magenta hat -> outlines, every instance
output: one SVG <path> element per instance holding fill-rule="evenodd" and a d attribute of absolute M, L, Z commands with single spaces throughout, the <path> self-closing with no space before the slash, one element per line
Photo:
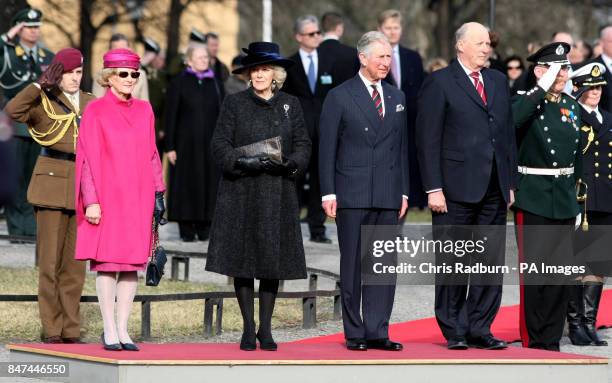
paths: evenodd
<path fill-rule="evenodd" d="M 104 68 L 129 68 L 137 70 L 140 66 L 140 57 L 129 49 L 125 49 L 114 49 L 110 50 L 104 54 L 103 59 L 104 64 Z"/>

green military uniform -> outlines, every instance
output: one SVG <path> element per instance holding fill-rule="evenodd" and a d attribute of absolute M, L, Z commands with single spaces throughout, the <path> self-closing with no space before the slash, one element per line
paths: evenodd
<path fill-rule="evenodd" d="M 164 120 L 163 115 L 166 98 L 166 93 L 168 85 L 168 74 L 165 69 L 157 69 L 150 63 L 143 67 L 147 77 L 149 92 L 149 101 L 152 107 L 155 117 L 156 141 L 159 153 L 164 153 L 164 148 L 163 139 L 160 139 L 161 134 L 164 130 L 163 125 Z M 153 52 L 157 55 L 159 55 L 161 51 L 160 46 L 153 40 L 149 38 L 145 38 L 144 41 L 145 51 Z"/>
<path fill-rule="evenodd" d="M 6 207 L 6 211 L 9 234 L 32 236 L 37 232 L 32 207 L 26 200 L 26 192 L 34 166 L 41 147 L 31 139 L 25 124 L 16 122 L 12 145 L 16 154 L 16 167 L 15 172 L 18 178 L 17 188 L 15 198 Z M 37 45 L 31 49 L 20 43 L 18 38 L 11 40 L 4 33 L 0 38 L 0 87 L 6 99 L 10 100 L 29 84 L 36 80 L 51 62 L 54 56 L 52 52 Z M 12 26 L 22 23 L 27 27 L 39 27 L 41 23 L 42 13 L 35 9 L 30 8 L 19 11 L 12 20 Z"/>
<path fill-rule="evenodd" d="M 524 135 L 521 140 L 518 152 L 518 167 L 554 169 L 573 169 L 572 173 L 556 175 L 519 174 L 516 196 L 515 207 L 550 219 L 564 219 L 577 217 L 579 209 L 576 199 L 576 183 L 582 171 L 582 157 L 580 151 L 580 135 L 578 126 L 580 119 L 580 106 L 574 99 L 562 93 L 557 101 L 543 89 L 538 86 L 524 93 L 514 97 L 513 104 L 513 112 L 515 121 Z"/>
<path fill-rule="evenodd" d="M 534 88 L 519 94 L 513 99 L 513 115 L 519 138 L 518 151 L 519 178 L 515 195 L 515 219 L 520 263 L 538 268 L 538 273 L 524 272 L 521 276 L 520 335 L 524 347 L 559 351 L 559 343 L 564 329 L 566 309 L 570 290 L 558 274 L 543 271 L 542 265 L 564 265 L 573 261 L 572 235 L 579 208 L 576 198 L 576 186 L 582 172 L 582 158 L 580 142 L 580 106 L 574 99 L 562 93 L 557 95 L 546 91 L 559 86 L 559 72 L 569 70 L 568 53 L 571 47 L 565 43 L 553 43 L 543 47 L 527 59 L 535 64 L 534 71 L 548 67 Z"/>

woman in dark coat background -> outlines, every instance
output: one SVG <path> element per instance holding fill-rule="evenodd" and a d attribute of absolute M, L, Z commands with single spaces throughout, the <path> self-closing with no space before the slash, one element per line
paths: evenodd
<path fill-rule="evenodd" d="M 249 89 L 229 96 L 225 99 L 212 142 L 213 157 L 223 170 L 208 251 L 206 270 L 234 277 L 234 285 L 243 320 L 244 329 L 240 345 L 242 350 L 254 350 L 258 339 L 262 350 L 276 350 L 277 346 L 271 335 L 271 320 L 280 279 L 306 279 L 306 266 L 299 217 L 299 210 L 295 182 L 296 174 L 307 168 L 311 146 L 298 99 L 279 91 L 286 76 L 285 68 L 294 63 L 280 56 L 277 44 L 264 42 L 250 43 L 241 65 L 234 73 L 244 72 L 249 80 Z M 262 156 L 244 157 L 236 148 L 277 136 L 282 138 L 283 163 Z M 254 310 L 254 278 L 260 279 L 259 292 L 259 330 L 255 333 Z"/>
<path fill-rule="evenodd" d="M 209 56 L 205 45 L 193 45 L 188 48 L 186 54 L 188 67 L 173 80 L 168 89 L 166 116 L 166 146 L 168 158 L 171 165 L 168 202 L 168 216 L 169 220 L 178 222 L 180 235 L 183 241 L 194 241 L 196 234 L 199 240 L 208 240 L 215 203 L 220 173 L 211 156 L 210 144 L 223 96 L 223 86 L 215 77 L 209 66 Z"/>

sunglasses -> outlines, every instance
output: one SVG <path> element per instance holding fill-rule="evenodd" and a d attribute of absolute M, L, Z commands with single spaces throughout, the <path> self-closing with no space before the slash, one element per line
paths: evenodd
<path fill-rule="evenodd" d="M 313 31 L 315 32 L 305 33 L 301 33 L 302 36 L 306 36 L 313 37 L 321 35 L 321 32 L 319 31 Z"/>
<path fill-rule="evenodd" d="M 140 72 L 136 71 L 132 72 L 125 71 L 116 72 L 118 73 L 116 74 L 121 78 L 126 78 L 129 76 L 134 79 L 136 79 L 140 77 Z"/>

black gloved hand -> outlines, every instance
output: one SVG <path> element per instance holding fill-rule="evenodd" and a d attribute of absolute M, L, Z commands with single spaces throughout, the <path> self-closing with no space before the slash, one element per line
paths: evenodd
<path fill-rule="evenodd" d="M 156 192 L 155 194 L 155 198 L 154 213 L 155 223 L 158 225 L 165 225 L 168 221 L 163 216 L 165 212 L 165 205 L 164 201 L 163 192 Z"/>
<path fill-rule="evenodd" d="M 235 164 L 235 168 L 243 171 L 250 174 L 256 174 L 264 170 L 262 160 L 268 157 L 250 156 L 244 156 L 237 159 Z"/>
<path fill-rule="evenodd" d="M 294 160 L 283 158 L 283 164 L 282 164 L 285 171 L 285 175 L 291 176 L 298 172 L 298 166 L 296 162 Z"/>
<path fill-rule="evenodd" d="M 280 176 L 285 175 L 286 170 L 282 163 L 279 162 L 275 160 L 269 158 L 265 158 L 261 160 L 263 168 L 263 170 L 267 173 L 271 175 Z"/>

